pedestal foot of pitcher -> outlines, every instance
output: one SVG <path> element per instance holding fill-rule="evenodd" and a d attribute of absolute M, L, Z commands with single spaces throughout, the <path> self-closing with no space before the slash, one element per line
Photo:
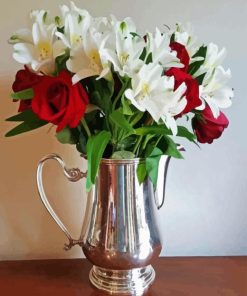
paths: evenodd
<path fill-rule="evenodd" d="M 139 296 L 143 295 L 144 292 L 147 291 L 150 286 L 153 282 L 155 278 L 155 272 L 152 266 L 150 264 L 149 266 L 127 270 L 114 270 L 102 268 L 95 266 L 90 270 L 89 278 L 91 282 L 97 289 L 102 290 L 110 294 L 123 294 Z"/>

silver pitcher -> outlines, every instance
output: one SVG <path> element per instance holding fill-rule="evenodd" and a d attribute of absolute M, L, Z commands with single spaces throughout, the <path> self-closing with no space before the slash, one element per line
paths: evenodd
<path fill-rule="evenodd" d="M 159 171 L 158 186 L 162 186 L 163 190 L 163 196 L 160 205 L 157 195 L 149 178 L 145 179 L 144 183 L 139 184 L 136 171 L 139 163 L 143 161 L 139 159 L 123 160 L 102 159 L 100 166 L 96 183 L 88 194 L 84 221 L 80 237 L 78 240 L 73 239 L 65 226 L 61 221 L 52 208 L 44 192 L 42 181 L 42 169 L 45 162 L 50 159 L 57 160 L 62 167 L 65 175 L 69 180 L 75 182 L 87 175 L 78 169 L 67 169 L 64 162 L 57 154 L 52 154 L 43 158 L 39 163 L 37 173 L 37 183 L 40 197 L 46 208 L 58 225 L 66 235 L 69 241 L 65 246 L 66 251 L 77 244 L 81 247 L 86 257 L 93 265 L 89 277 L 92 284 L 99 289 L 112 293 L 121 294 L 142 295 L 154 281 L 155 277 L 155 271 L 151 265 L 154 259 L 158 258 L 162 248 L 161 241 L 157 224 L 155 217 L 155 203 L 158 208 L 162 206 L 165 196 L 165 184 L 167 171 L 170 157 L 162 156 Z"/>

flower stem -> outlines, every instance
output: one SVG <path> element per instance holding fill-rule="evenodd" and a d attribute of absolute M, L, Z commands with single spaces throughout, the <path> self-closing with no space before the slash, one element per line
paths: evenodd
<path fill-rule="evenodd" d="M 91 133 L 87 124 L 84 118 L 83 119 L 82 117 L 81 122 L 89 138 L 90 136 L 91 138 Z"/>
<path fill-rule="evenodd" d="M 114 111 L 116 107 L 116 105 L 118 101 L 122 96 L 124 92 L 125 91 L 127 86 L 128 86 L 130 79 L 126 79 L 126 80 L 122 86 L 119 92 L 115 98 L 113 102 L 113 103 L 112 107 Z"/>
<path fill-rule="evenodd" d="M 135 155 L 138 149 L 138 147 L 140 144 L 143 136 L 140 136 L 135 145 L 133 151 L 133 152 Z"/>

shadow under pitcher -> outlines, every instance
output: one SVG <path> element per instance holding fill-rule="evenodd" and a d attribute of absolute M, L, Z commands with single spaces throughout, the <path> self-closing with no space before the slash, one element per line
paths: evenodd
<path fill-rule="evenodd" d="M 155 204 L 159 209 L 164 202 L 166 178 L 170 157 L 162 156 L 159 169 L 158 187 L 163 188 L 161 204 L 149 178 L 145 179 L 143 183 L 139 184 L 137 173 L 138 164 L 144 160 L 138 159 L 124 160 L 102 159 L 100 165 L 97 179 L 95 184 L 87 195 L 87 202 L 81 234 L 78 240 L 73 239 L 67 229 L 52 208 L 45 194 L 42 181 L 42 169 L 45 162 L 51 159 L 59 162 L 67 179 L 74 182 L 87 176 L 78 169 L 68 169 L 61 157 L 53 153 L 43 158 L 39 163 L 37 171 L 37 182 L 39 194 L 43 203 L 48 211 L 61 229 L 66 235 L 69 241 L 65 246 L 66 251 L 76 244 L 81 246 L 86 257 L 93 265 L 89 275 L 91 283 L 97 288 L 113 294 L 119 294 L 142 295 L 155 280 L 155 271 L 151 265 L 154 259 L 158 258 L 162 248 L 161 241 L 155 215 Z"/>

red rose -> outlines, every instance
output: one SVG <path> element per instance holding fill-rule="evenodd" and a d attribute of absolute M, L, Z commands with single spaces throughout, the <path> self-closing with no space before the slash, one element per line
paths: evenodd
<path fill-rule="evenodd" d="M 195 116 L 192 120 L 192 126 L 196 134 L 197 138 L 200 143 L 207 143 L 211 144 L 212 143 L 214 139 L 216 139 L 220 137 L 224 130 L 224 129 L 228 127 L 229 122 L 226 116 L 221 111 L 218 118 L 214 118 L 213 114 L 209 106 L 205 106 L 207 107 L 201 113 L 202 118 L 198 117 L 200 116 Z"/>
<path fill-rule="evenodd" d="M 197 107 L 201 105 L 201 101 L 199 97 L 199 86 L 197 81 L 189 74 L 188 74 L 177 68 L 170 68 L 165 74 L 165 75 L 170 76 L 174 76 L 175 80 L 175 91 L 182 83 L 186 83 L 187 88 L 184 94 L 185 95 L 187 100 L 187 104 L 185 108 L 180 114 L 181 115 L 185 114 L 191 111 Z"/>
<path fill-rule="evenodd" d="M 32 100 L 32 107 L 33 111 L 37 114 L 40 119 L 50 122 L 57 125 L 57 132 L 61 131 L 64 128 L 68 125 L 71 128 L 75 128 L 79 123 L 85 112 L 86 107 L 89 102 L 88 95 L 85 90 L 80 83 L 73 85 L 70 74 L 66 71 L 62 71 L 58 77 L 44 76 L 41 82 L 33 86 L 34 93 L 34 97 Z"/>
<path fill-rule="evenodd" d="M 12 88 L 14 92 L 18 92 L 26 89 L 31 88 L 42 80 L 43 76 L 38 75 L 32 72 L 25 66 L 25 69 L 19 70 L 16 75 L 15 80 L 12 86 Z M 20 100 L 20 103 L 19 107 L 18 112 L 22 112 L 26 110 L 31 109 L 31 99 L 29 100 Z"/>
<path fill-rule="evenodd" d="M 175 51 L 177 52 L 177 56 L 180 60 L 181 62 L 184 66 L 183 68 L 179 68 L 182 70 L 186 72 L 188 72 L 190 60 L 190 57 L 187 51 L 185 46 L 177 42 L 173 42 L 170 44 L 170 48 Z"/>

